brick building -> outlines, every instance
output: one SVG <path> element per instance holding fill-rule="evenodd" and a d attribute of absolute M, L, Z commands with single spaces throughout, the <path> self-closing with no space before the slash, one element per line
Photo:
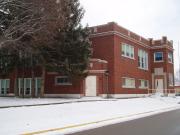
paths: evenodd
<path fill-rule="evenodd" d="M 112 97 L 129 97 L 140 96 L 148 93 L 148 89 L 152 89 L 157 92 L 166 93 L 169 89 L 173 94 L 174 84 L 174 76 L 173 53 L 173 45 L 172 41 L 168 41 L 166 36 L 159 40 L 146 39 L 120 26 L 113 22 L 107 24 L 94 27 L 91 28 L 92 32 L 91 39 L 94 51 L 93 53 L 93 57 L 102 59 L 108 61 L 109 81 L 109 90 Z"/>
<path fill-rule="evenodd" d="M 163 37 L 160 40 L 146 39 L 120 26 L 113 22 L 106 24 L 93 27 L 90 28 L 91 32 L 90 39 L 92 43 L 93 55 L 88 68 L 89 72 L 88 77 L 83 80 L 71 80 L 66 76 L 62 76 L 56 73 L 52 72 L 46 72 L 45 78 L 45 82 L 44 89 L 45 87 L 44 96 L 47 97 L 71 97 L 94 96 L 100 96 L 104 97 L 106 96 L 118 98 L 121 97 L 134 97 L 147 95 L 150 92 L 167 93 L 174 93 L 174 76 L 173 53 L 173 43 L 167 40 L 167 37 Z M 14 73 L 13 73 L 8 77 L 0 79 L 0 94 L 3 96 L 7 96 L 11 95 L 22 96 L 22 95 L 26 97 L 31 96 L 32 92 L 31 87 L 31 72 L 27 70 L 25 74 L 26 77 L 23 84 L 22 81 L 21 72 L 18 73 L 18 79 L 15 80 Z M 38 98 L 40 92 L 41 74 L 41 69 L 37 69 L 35 82 L 35 86 L 36 90 L 35 94 Z M 18 87 L 17 91 L 14 91 L 15 81 Z"/>

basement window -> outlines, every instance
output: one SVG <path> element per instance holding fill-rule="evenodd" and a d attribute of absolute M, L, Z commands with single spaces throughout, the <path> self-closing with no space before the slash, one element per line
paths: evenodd
<path fill-rule="evenodd" d="M 135 88 L 135 79 L 133 78 L 129 78 L 123 77 L 122 80 L 122 87 L 125 88 Z"/>
<path fill-rule="evenodd" d="M 60 77 L 56 77 L 55 80 L 55 84 L 58 85 L 72 85 L 72 83 L 71 78 L 70 78 L 67 76 L 58 76 Z"/>
<path fill-rule="evenodd" d="M 149 81 L 147 80 L 142 80 L 144 79 L 140 80 L 140 84 L 139 88 L 142 89 L 147 89 L 149 84 Z"/>

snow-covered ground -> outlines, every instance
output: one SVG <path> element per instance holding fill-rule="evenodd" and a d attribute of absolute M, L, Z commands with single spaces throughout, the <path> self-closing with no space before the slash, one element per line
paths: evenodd
<path fill-rule="evenodd" d="M 103 126 L 103 125 L 115 123 L 146 116 L 150 115 L 170 109 L 180 108 L 178 102 L 180 102 L 180 98 L 166 97 L 151 97 L 153 98 L 147 97 L 149 98 L 126 99 L 122 99 L 111 101 L 82 102 L 77 102 L 66 104 L 43 106 L 22 107 L 14 108 L 8 108 L 0 109 L 0 135 L 14 135 L 19 134 L 28 133 L 45 130 L 58 128 L 58 130 L 54 132 L 42 132 L 42 134 L 62 134 L 72 132 L 76 130 L 80 130 L 89 128 L 93 128 L 99 126 Z M 8 101 L 8 98 L 0 98 L 0 104 L 4 101 L 2 100 Z M 41 102 L 40 99 L 31 99 L 33 103 L 37 100 Z M 50 100 L 53 102 L 53 99 L 43 99 L 47 101 Z M 61 99 L 54 99 L 55 103 L 56 101 Z M 14 104 L 12 98 L 10 101 Z M 21 99 L 14 99 L 16 103 L 16 101 Z M 76 125 L 76 128 L 70 127 Z"/>
<path fill-rule="evenodd" d="M 105 99 L 98 97 L 86 97 L 79 99 L 61 98 L 33 98 L 35 99 L 29 98 L 24 98 L 8 97 L 0 97 L 0 108 L 3 107 L 19 106 L 34 105 L 52 104 L 63 103 L 69 103 L 73 102 L 86 101 L 101 101 L 112 100 L 116 100 L 114 99 Z"/>

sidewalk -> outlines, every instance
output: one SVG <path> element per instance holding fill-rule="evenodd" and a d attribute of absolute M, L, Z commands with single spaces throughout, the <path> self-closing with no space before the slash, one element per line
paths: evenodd
<path fill-rule="evenodd" d="M 148 116 L 153 114 L 171 110 L 172 109 L 176 109 L 180 108 L 180 106 L 178 103 L 180 99 L 178 98 L 171 98 L 165 97 L 153 98 L 147 97 L 149 98 L 124 99 L 119 99 L 115 100 L 109 99 L 91 99 L 87 98 L 82 100 L 83 99 L 69 99 L 69 103 L 60 104 L 68 100 L 57 99 L 33 99 L 31 104 L 36 106 L 27 107 L 21 107 L 13 108 L 15 107 L 0 109 L 0 128 L 1 126 L 0 134 L 4 135 L 21 134 L 36 133 L 49 134 L 55 134 L 51 132 L 52 131 L 58 132 L 56 134 L 65 134 L 68 132 L 73 132 L 79 130 L 83 130 L 89 128 L 94 128 L 108 124 L 116 123 Z M 9 102 L 15 100 L 14 105 L 18 103 L 19 105 L 27 101 L 30 105 L 30 99 L 10 99 Z M 59 102 L 59 104 L 53 105 L 41 106 L 37 106 L 36 107 L 37 103 L 42 103 L 41 100 L 45 103 L 51 104 Z M 1 97 L 0 102 L 1 106 L 2 105 L 1 101 L 3 101 Z"/>
<path fill-rule="evenodd" d="M 8 97 L 0 97 L 0 109 L 4 108 L 19 107 L 41 106 L 51 105 L 64 104 L 77 103 L 84 102 L 88 102 L 105 101 L 117 101 L 117 99 L 109 99 L 98 97 L 85 97 L 78 99 L 73 99 L 57 98 L 24 98 Z"/>

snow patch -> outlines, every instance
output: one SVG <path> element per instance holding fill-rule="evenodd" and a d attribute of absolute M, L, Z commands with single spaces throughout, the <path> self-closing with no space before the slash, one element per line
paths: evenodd
<path fill-rule="evenodd" d="M 159 110 L 161 110 L 173 107 L 180 107 L 177 103 L 180 101 L 180 98 L 164 97 L 149 97 L 147 98 L 125 99 L 121 99 L 114 101 L 107 101 L 87 102 L 75 103 L 45 106 L 22 107 L 16 108 L 12 108 L 0 109 L 0 128 L 1 126 L 0 134 L 4 135 L 19 134 L 32 132 L 44 130 L 64 127 L 74 125 L 86 123 L 119 117 L 125 117 L 124 119 L 118 120 L 114 122 L 119 122 L 129 120 L 131 119 L 124 116 L 127 116 L 137 114 L 141 114 L 145 112 L 149 112 Z M 99 125 L 95 124 L 90 125 L 91 129 L 97 126 L 103 126 L 106 122 L 104 123 L 99 123 Z M 58 134 L 74 131 L 73 129 L 67 129 L 69 130 L 58 131 Z M 33 103 L 38 102 L 38 99 L 31 99 Z M 82 128 L 76 128 L 75 130 L 82 130 Z M 137 115 L 132 118 L 138 118 L 139 116 Z M 47 102 L 52 102 L 53 100 L 49 101 L 45 99 Z M 53 99 L 56 101 L 61 99 Z M 2 99 L 1 97 L 0 102 L 1 104 Z M 17 98 L 13 100 L 18 100 Z M 83 127 L 84 129 L 88 127 Z"/>

